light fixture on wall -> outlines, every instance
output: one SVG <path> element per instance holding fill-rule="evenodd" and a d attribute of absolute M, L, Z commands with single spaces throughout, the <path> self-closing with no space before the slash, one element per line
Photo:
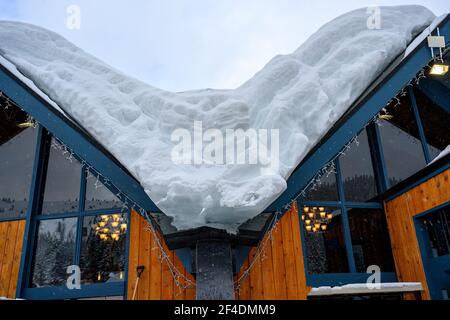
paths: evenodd
<path fill-rule="evenodd" d="M 433 64 L 430 70 L 429 74 L 431 75 L 442 76 L 448 73 L 449 69 L 448 65 L 444 63 L 443 55 L 443 51 L 446 47 L 446 42 L 445 37 L 440 35 L 440 31 L 438 27 L 436 36 L 429 35 L 427 39 L 428 41 L 428 46 L 430 49 L 432 58 L 436 60 Z M 439 49 L 439 57 L 435 59 L 434 49 Z"/>
<path fill-rule="evenodd" d="M 448 73 L 449 69 L 449 66 L 445 64 L 439 63 L 434 63 L 430 71 L 430 75 L 435 75 L 442 76 Z"/>
<path fill-rule="evenodd" d="M 325 207 L 311 207 L 305 206 L 303 210 L 301 218 L 304 223 L 306 231 L 314 233 L 320 233 L 324 232 L 328 230 L 328 225 L 331 221 L 333 217 L 333 214 L 326 211 Z"/>
<path fill-rule="evenodd" d="M 17 124 L 17 128 L 18 127 L 22 129 L 32 128 L 36 128 L 37 127 L 37 123 L 32 117 L 28 116 L 25 122 Z"/>

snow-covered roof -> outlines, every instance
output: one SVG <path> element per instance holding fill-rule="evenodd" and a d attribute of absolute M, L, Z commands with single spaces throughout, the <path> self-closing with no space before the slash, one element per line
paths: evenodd
<path fill-rule="evenodd" d="M 168 92 L 151 86 L 124 74 L 78 48 L 57 34 L 39 27 L 17 22 L 0 22 L 0 63 L 21 78 L 33 90 L 46 98 L 51 105 L 76 121 L 119 160 L 141 184 L 154 203 L 166 214 L 174 218 L 173 223 L 180 230 L 203 226 L 223 228 L 233 232 L 242 223 L 260 213 L 285 190 L 287 179 L 304 157 L 388 65 L 403 52 L 415 37 L 433 22 L 435 16 L 426 8 L 419 6 L 401 6 L 397 7 L 381 7 L 381 29 L 369 29 L 367 23 L 369 16 L 366 9 L 355 10 L 337 18 L 322 27 L 292 54 L 277 56 L 250 80 L 234 90 L 201 90 L 179 93 Z M 222 165 L 208 164 L 196 165 L 176 164 L 171 158 L 173 147 L 177 144 L 170 139 L 174 130 L 184 128 L 192 132 L 194 121 L 201 121 L 204 129 L 218 129 L 224 132 L 228 129 L 280 129 L 280 164 L 277 170 L 268 170 L 263 164 L 241 165 Z"/>

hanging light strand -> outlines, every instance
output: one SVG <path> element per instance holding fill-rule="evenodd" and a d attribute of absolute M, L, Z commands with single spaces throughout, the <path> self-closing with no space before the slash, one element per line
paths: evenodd
<path fill-rule="evenodd" d="M 328 178 L 332 174 L 337 174 L 335 163 L 338 158 L 345 155 L 351 148 L 353 144 L 359 147 L 358 133 L 342 148 L 340 152 L 336 155 L 318 171 L 318 172 L 299 193 L 299 194 L 282 207 L 284 212 L 288 212 L 293 206 L 297 206 L 297 201 L 301 198 L 305 198 L 308 191 L 316 190 L 321 184 L 324 177 Z M 264 261 L 264 254 L 267 249 L 267 245 L 270 244 L 273 238 L 273 233 L 282 215 L 282 211 L 277 211 L 275 215 L 274 214 L 275 219 L 267 232 L 266 238 L 257 246 L 255 254 L 251 262 L 247 268 L 243 270 L 240 277 L 236 280 L 235 285 L 236 290 L 239 294 L 242 284 L 249 275 L 253 267 L 258 260 Z M 380 120 L 386 119 L 385 116 L 388 115 L 387 109 L 390 105 L 397 109 L 401 104 L 401 98 L 407 95 L 407 87 L 417 85 L 419 85 L 420 81 L 426 77 L 425 69 L 430 66 L 434 59 L 432 59 L 424 69 L 419 72 L 416 77 L 409 81 L 407 85 L 399 91 L 395 97 L 388 101 L 378 114 L 373 117 L 364 127 L 363 130 L 372 124 L 381 125 Z"/>
<path fill-rule="evenodd" d="M 87 162 L 83 159 L 81 162 L 82 167 L 84 167 L 90 176 L 96 179 L 95 187 L 97 188 L 101 187 L 101 184 L 110 186 L 115 190 L 117 190 L 116 197 L 121 200 L 123 204 L 121 212 L 122 214 L 126 212 L 131 208 L 140 213 L 140 215 L 146 219 L 147 223 L 146 231 L 151 233 L 155 240 L 156 246 L 154 249 L 159 250 L 160 254 L 159 259 L 160 263 L 167 265 L 170 273 L 173 278 L 175 283 L 180 290 L 190 289 L 195 287 L 195 282 L 186 276 L 176 267 L 171 258 L 167 253 L 159 237 L 155 227 L 153 226 L 153 222 L 147 211 L 134 201 L 124 192 Z M 72 161 L 73 158 L 82 159 L 83 158 L 77 156 L 70 148 L 57 138 L 55 136 L 50 147 L 60 151 L 64 155 L 66 159 Z"/>
<path fill-rule="evenodd" d="M 127 209 L 132 208 L 140 213 L 148 222 L 147 229 L 151 232 L 155 239 L 157 246 L 161 253 L 160 257 L 161 263 L 166 262 L 177 286 L 181 289 L 194 288 L 196 284 L 177 269 L 163 247 L 153 224 L 152 220 L 145 209 L 141 207 L 98 171 L 81 157 L 76 157 L 76 154 L 68 147 L 55 137 L 59 145 L 52 143 L 52 147 L 56 148 L 62 151 L 68 161 L 72 161 L 74 157 L 81 159 L 81 164 L 90 172 L 99 179 L 101 178 L 117 191 L 117 196 L 125 204 Z M 295 197 L 282 207 L 287 213 L 300 197 L 305 197 L 308 190 L 315 190 L 321 183 L 322 178 L 330 175 L 336 173 L 335 161 L 341 156 L 344 156 L 354 143 L 359 146 L 358 135 L 356 135 L 341 149 L 342 150 L 326 164 L 319 171 Z M 259 259 L 263 260 L 266 251 L 266 247 L 272 240 L 274 231 L 282 215 L 282 211 L 277 211 L 274 215 L 274 219 L 271 226 L 267 232 L 267 238 L 259 244 L 253 259 L 249 266 L 238 279 L 235 284 L 238 291 L 242 283 L 249 275 L 252 268 Z M 426 78 L 425 68 L 430 67 L 435 60 L 434 56 L 429 62 L 426 67 L 419 72 L 416 77 L 409 81 L 407 85 L 399 91 L 397 95 L 392 99 L 383 107 L 381 112 L 376 115 L 368 122 L 364 128 L 373 123 L 378 124 L 380 120 L 385 119 L 387 107 L 392 105 L 396 108 L 402 104 L 400 98 L 407 94 L 406 88 L 409 86 L 418 85 L 422 79 Z M 3 97 L 6 102 L 2 109 L 7 110 L 13 105 L 23 110 L 15 104 L 5 95 L 0 90 L 0 98 Z"/>

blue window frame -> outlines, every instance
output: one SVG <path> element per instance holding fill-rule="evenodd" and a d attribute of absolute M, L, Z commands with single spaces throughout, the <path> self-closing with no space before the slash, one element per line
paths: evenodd
<path fill-rule="evenodd" d="M 414 217 L 414 222 L 422 259 L 426 275 L 428 288 L 432 299 L 439 299 L 450 300 L 450 201 L 421 214 Z"/>
<path fill-rule="evenodd" d="M 347 263 L 344 269 L 334 267 L 328 268 L 328 272 L 316 272 L 318 267 L 327 270 L 326 266 L 331 264 L 311 260 L 309 235 L 304 221 L 301 222 L 302 226 L 301 231 L 308 285 L 312 286 L 331 285 L 340 285 L 348 283 L 365 282 L 369 275 L 364 272 L 369 264 L 378 264 L 381 268 L 382 282 L 396 281 L 392 256 L 390 249 L 373 254 L 379 249 L 371 247 L 370 242 L 365 239 L 383 233 L 382 237 L 373 241 L 378 243 L 380 248 L 390 248 L 390 242 L 382 202 L 381 195 L 396 184 L 431 162 L 436 155 L 433 145 L 428 143 L 427 139 L 433 139 L 430 135 L 435 128 L 426 127 L 428 122 L 423 120 L 425 106 L 430 108 L 430 102 L 425 100 L 421 93 L 426 89 L 408 86 L 406 97 L 402 97 L 403 115 L 409 112 L 408 119 L 396 119 L 400 128 L 408 128 L 418 145 L 414 152 L 416 157 L 422 157 L 423 161 L 395 182 L 389 174 L 388 161 L 389 154 L 378 124 L 371 124 L 361 131 L 359 140 L 366 141 L 371 153 L 368 157 L 367 147 L 363 146 L 362 150 L 354 146 L 350 149 L 350 154 L 354 153 L 356 157 L 361 159 L 359 163 L 344 163 L 348 161 L 342 156 L 333 162 L 337 173 L 324 178 L 322 183 L 300 200 L 299 207 L 323 207 L 330 211 L 338 210 L 340 214 L 333 217 L 339 219 L 339 223 L 330 223 L 330 229 L 337 225 L 338 234 L 334 236 L 322 236 L 325 240 L 320 241 L 321 245 L 327 247 L 334 248 L 336 254 L 341 246 L 337 246 L 337 239 L 344 239 Z M 313 255 L 317 260 L 317 255 L 321 254 L 324 259 L 332 256 L 323 249 L 320 253 L 317 248 Z M 438 108 L 447 118 L 449 110 L 434 103 L 433 108 Z M 358 170 L 366 173 L 360 177 L 352 175 L 352 170 Z M 372 228 L 358 234 L 358 229 L 364 229 L 364 224 L 371 224 Z M 437 136 L 434 140 L 439 139 L 441 150 L 446 141 L 440 141 L 445 137 Z M 367 198 L 353 190 L 366 190 Z M 307 265 L 314 262 L 313 267 Z M 428 83 L 425 88 L 432 86 Z M 356 148 L 355 153 L 351 150 Z M 335 193 L 337 189 L 337 200 Z M 342 253 L 338 256 L 343 257 Z"/>
<path fill-rule="evenodd" d="M 44 128 L 39 127 L 36 157 L 33 171 L 32 194 L 32 204 L 27 213 L 27 225 L 24 238 L 24 251 L 22 255 L 20 278 L 16 296 L 28 299 L 70 299 L 112 296 L 126 296 L 126 282 L 129 237 L 130 211 L 120 206 L 113 207 L 110 203 L 121 204 L 114 196 L 107 196 L 108 192 L 103 191 L 100 197 L 115 200 L 111 202 L 100 203 L 92 210 L 85 208 L 87 179 L 87 168 L 80 165 L 77 191 L 77 206 L 70 206 L 71 210 L 64 211 L 68 206 L 52 206 L 63 210 L 51 210 L 51 214 L 42 211 L 48 174 L 49 160 L 51 152 L 52 136 Z M 93 249 L 88 247 L 87 240 L 97 241 L 96 236 L 101 234 L 100 225 L 92 225 L 103 221 L 103 217 L 109 217 L 111 221 L 107 227 L 111 228 L 111 222 L 114 222 L 115 232 L 122 230 L 116 241 L 108 237 L 111 246 L 99 245 L 102 252 L 109 251 L 108 260 L 97 264 L 86 260 L 87 251 L 91 253 Z M 66 280 L 70 274 L 65 273 L 66 264 L 71 265 L 83 266 L 81 274 L 81 289 L 69 290 L 65 285 Z M 107 187 L 99 177 L 95 185 L 103 189 Z M 66 165 L 75 163 L 82 159 L 68 159 Z M 95 189 L 89 192 L 97 197 Z M 113 230 L 109 230 L 107 234 L 111 237 Z M 114 219 L 117 215 L 117 226 Z M 95 271 L 97 276 L 92 276 Z"/>
<path fill-rule="evenodd" d="M 32 124 L 29 120 L 29 115 L 16 106 L 9 103 L 4 96 L 0 96 L 0 220 L 16 220 L 24 218 L 30 203 L 30 190 L 31 184 L 36 142 L 38 129 L 34 128 Z"/>
<path fill-rule="evenodd" d="M 308 190 L 305 197 L 299 203 L 299 207 L 302 212 L 304 208 L 324 208 L 327 213 L 333 212 L 333 217 L 326 231 L 315 233 L 307 230 L 304 216 L 301 217 L 301 234 L 304 251 L 305 267 L 307 274 L 307 281 L 309 286 L 340 285 L 351 283 L 366 282 L 369 274 L 365 273 L 369 265 L 376 264 L 380 266 L 382 274 L 382 281 L 396 281 L 390 244 L 383 207 L 379 195 L 385 190 L 386 182 L 385 178 L 379 175 L 384 169 L 378 167 L 380 155 L 379 146 L 376 141 L 375 125 L 370 125 L 358 134 L 358 142 L 351 146 L 348 152 L 334 161 L 335 173 L 331 173 L 325 180 L 325 188 L 322 183 L 311 193 L 315 195 L 311 201 Z M 330 185 L 337 189 L 337 200 L 329 201 L 317 201 L 314 199 L 325 199 L 330 193 Z M 377 223 L 377 231 L 383 231 L 379 236 L 369 230 Z M 380 246 L 369 245 L 375 235 Z M 317 197 L 317 193 L 324 195 L 324 197 Z M 338 261 L 343 259 L 347 261 Z"/>

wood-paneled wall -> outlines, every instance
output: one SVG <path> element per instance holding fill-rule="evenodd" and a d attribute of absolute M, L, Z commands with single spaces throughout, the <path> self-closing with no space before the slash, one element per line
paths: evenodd
<path fill-rule="evenodd" d="M 426 278 L 416 234 L 413 217 L 427 211 L 435 207 L 450 201 L 450 181 L 449 183 L 450 170 L 447 170 L 385 204 L 388 226 L 396 268 L 397 276 L 399 281 L 412 282 L 420 281 L 425 289 L 422 295 L 422 299 L 430 299 L 430 295 L 427 287 Z M 413 296 L 408 296 L 408 298 L 413 298 Z"/>
<path fill-rule="evenodd" d="M 191 300 L 195 299 L 195 288 L 185 289 L 180 289 L 175 282 L 167 264 L 160 262 L 160 252 L 155 243 L 155 239 L 151 232 L 147 230 L 147 221 L 136 212 L 132 212 L 131 220 L 129 258 L 128 287 L 128 299 L 132 299 L 137 274 L 136 269 L 137 266 L 145 266 L 145 269 L 140 278 L 137 289 L 136 300 Z M 168 250 L 163 241 L 160 242 L 163 243 L 165 250 L 169 255 L 176 268 L 192 281 L 195 282 L 193 278 L 185 269 L 183 265 L 174 252 Z"/>
<path fill-rule="evenodd" d="M 267 241 L 263 258 L 256 259 L 254 264 L 249 273 L 236 292 L 236 299 L 241 300 L 265 300 L 269 299 L 278 300 L 306 300 L 310 288 L 307 288 L 300 234 L 300 228 L 297 205 L 294 205 L 282 218 L 277 224 L 272 233 L 272 238 L 268 234 L 263 241 Z M 254 247 L 242 267 L 238 277 L 242 275 L 255 258 L 256 250 Z"/>
<path fill-rule="evenodd" d="M 0 222 L 0 297 L 15 298 L 21 257 L 23 238 L 25 226 L 25 220 L 17 220 L 19 221 Z"/>

